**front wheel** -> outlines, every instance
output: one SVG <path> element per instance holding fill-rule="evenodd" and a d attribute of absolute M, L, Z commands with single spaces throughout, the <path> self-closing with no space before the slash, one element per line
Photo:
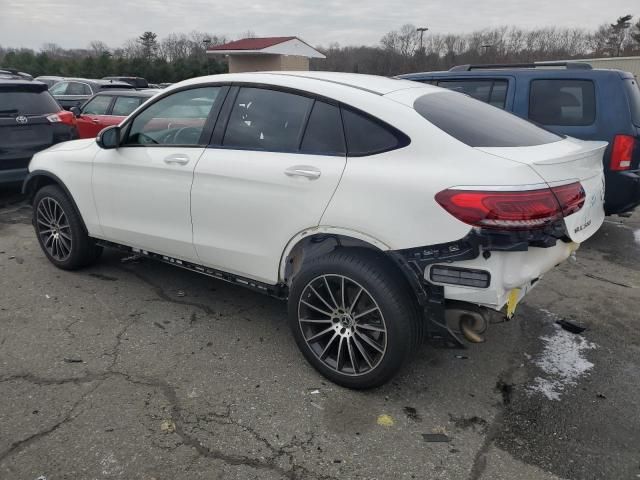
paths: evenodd
<path fill-rule="evenodd" d="M 96 245 L 94 240 L 89 237 L 82 224 L 81 217 L 70 200 L 61 188 L 54 185 L 47 185 L 36 193 L 33 203 L 33 222 L 39 243 L 46 256 L 53 264 L 62 269 L 73 270 L 93 263 L 100 255 L 102 248 Z"/>
<path fill-rule="evenodd" d="M 363 251 L 338 250 L 321 257 L 311 260 L 294 279 L 289 299 L 289 319 L 291 329 L 297 344 L 304 356 L 319 372 L 332 381 L 346 387 L 360 389 L 376 387 L 388 381 L 403 365 L 418 343 L 417 335 L 421 332 L 415 301 L 408 293 L 407 282 L 376 253 Z"/>

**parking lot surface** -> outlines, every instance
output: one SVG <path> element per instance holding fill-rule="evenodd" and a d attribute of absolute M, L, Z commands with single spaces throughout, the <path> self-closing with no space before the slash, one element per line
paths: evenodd
<path fill-rule="evenodd" d="M 75 273 L 55 269 L 41 253 L 30 224 L 30 208 L 15 190 L 0 192 L 0 479 L 252 479 L 414 478 L 419 479 L 640 479 L 640 212 L 629 218 L 609 217 L 602 229 L 577 252 L 577 260 L 557 267 L 530 293 L 512 321 L 489 326 L 486 343 L 459 350 L 423 346 L 416 360 L 396 379 L 382 388 L 363 392 L 345 390 L 324 380 L 302 359 L 287 328 L 285 303 L 252 292 L 163 264 L 108 251 L 98 265 Z M 572 334 L 555 324 L 564 318 L 588 327 L 582 334 Z"/>

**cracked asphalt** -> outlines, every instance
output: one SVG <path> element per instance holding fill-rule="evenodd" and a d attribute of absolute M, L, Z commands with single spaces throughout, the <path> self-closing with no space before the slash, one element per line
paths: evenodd
<path fill-rule="evenodd" d="M 640 479 L 640 212 L 629 218 L 609 217 L 602 229 L 577 252 L 577 262 L 567 262 L 548 274 L 527 297 L 513 321 L 489 326 L 486 343 L 463 350 L 439 349 L 425 344 L 414 361 L 389 385 L 367 392 L 348 391 L 325 381 L 302 359 L 287 329 L 285 304 L 253 292 L 149 260 L 123 262 L 123 254 L 108 251 L 98 265 L 75 273 L 55 269 L 40 251 L 30 223 L 30 208 L 14 189 L 0 191 L 0 479 L 7 480 L 112 479 L 389 479 Z M 574 320 L 588 328 L 581 335 L 568 334 L 554 323 L 560 319 Z M 427 442 L 422 434 L 444 433 L 449 442 Z"/>

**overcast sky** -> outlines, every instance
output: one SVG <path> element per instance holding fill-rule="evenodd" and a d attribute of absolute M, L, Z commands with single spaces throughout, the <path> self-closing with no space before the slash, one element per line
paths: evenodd
<path fill-rule="evenodd" d="M 640 15 L 640 4 L 634 0 L 395 0 L 148 0 L 0 0 L 0 46 L 40 48 L 44 43 L 53 42 L 67 48 L 85 48 L 91 40 L 101 40 L 113 47 L 120 46 L 125 40 L 139 36 L 143 31 L 150 30 L 162 37 L 173 32 L 207 31 L 235 38 L 249 29 L 259 36 L 296 35 L 313 45 L 327 45 L 333 42 L 342 44 L 376 44 L 383 34 L 406 23 L 429 27 L 434 32 L 463 32 L 506 24 L 529 28 L 544 26 L 561 26 L 593 28 L 604 22 L 613 22 L 617 17 L 627 13 Z"/>

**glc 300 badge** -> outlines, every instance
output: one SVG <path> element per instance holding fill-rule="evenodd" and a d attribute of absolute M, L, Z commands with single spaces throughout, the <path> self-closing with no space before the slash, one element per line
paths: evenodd
<path fill-rule="evenodd" d="M 16 119 L 15 119 L 18 124 L 24 124 L 28 123 L 28 117 L 21 115 L 19 116 L 17 116 Z"/>

